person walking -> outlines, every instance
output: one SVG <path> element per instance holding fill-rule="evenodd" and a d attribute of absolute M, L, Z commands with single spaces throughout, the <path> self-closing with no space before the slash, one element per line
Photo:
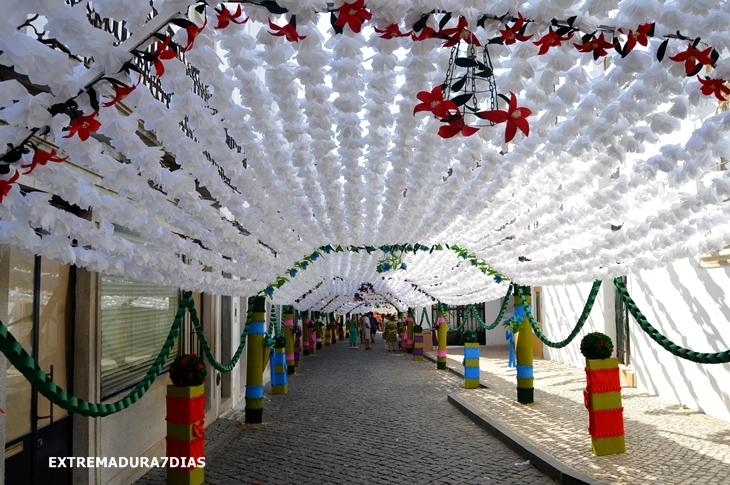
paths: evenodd
<path fill-rule="evenodd" d="M 370 329 L 370 341 L 374 343 L 377 335 L 378 327 L 378 322 L 372 311 L 368 313 L 369 317 Z"/>
<path fill-rule="evenodd" d="M 358 341 L 359 327 L 357 319 L 353 317 L 349 321 L 349 338 L 350 348 L 358 349 L 357 345 Z"/>
<path fill-rule="evenodd" d="M 364 337 L 365 343 L 365 350 L 372 350 L 370 346 L 370 317 L 368 316 L 373 315 L 371 311 L 368 315 L 363 315 L 360 321 L 361 332 L 362 332 Z"/>
<path fill-rule="evenodd" d="M 390 315 L 390 316 L 385 326 L 385 339 L 387 343 L 387 351 L 398 351 L 397 347 L 398 339 L 398 326 L 395 315 Z"/>

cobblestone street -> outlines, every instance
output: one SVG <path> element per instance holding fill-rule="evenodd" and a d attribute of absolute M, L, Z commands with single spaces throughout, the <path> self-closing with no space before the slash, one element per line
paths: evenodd
<path fill-rule="evenodd" d="M 358 350 L 351 350 L 345 342 L 340 342 L 311 356 L 304 357 L 296 375 L 289 376 L 289 394 L 273 397 L 266 386 L 263 425 L 244 425 L 243 404 L 207 427 L 205 483 L 226 485 L 237 484 L 453 484 L 541 485 L 554 483 L 496 439 L 474 424 L 447 401 L 447 394 L 463 390 L 463 381 L 449 371 L 437 371 L 430 361 L 414 362 L 411 354 L 386 352 L 379 340 L 373 351 L 366 352 L 362 344 Z M 153 469 L 136 483 L 140 485 L 164 484 L 165 469 Z"/>

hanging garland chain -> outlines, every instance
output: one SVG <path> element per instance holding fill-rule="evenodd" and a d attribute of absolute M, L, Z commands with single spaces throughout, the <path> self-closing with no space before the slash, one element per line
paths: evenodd
<path fill-rule="evenodd" d="M 245 347 L 247 337 L 250 323 L 250 319 L 248 317 L 240 338 L 240 343 L 230 362 L 226 365 L 222 364 L 215 359 L 205 336 L 197 314 L 192 296 L 192 292 L 183 292 L 183 301 L 187 303 L 187 308 L 190 314 L 192 323 L 205 355 L 212 367 L 222 373 L 230 372 L 236 365 Z"/>
<path fill-rule="evenodd" d="M 270 284 L 258 294 L 267 295 L 271 298 L 276 290 L 283 286 L 301 270 L 305 270 L 315 261 L 327 254 L 347 251 L 357 253 L 363 251 L 371 254 L 379 250 L 385 254 L 398 254 L 400 259 L 407 253 L 417 254 L 419 251 L 432 253 L 436 251 L 451 250 L 460 258 L 469 261 L 472 266 L 476 266 L 483 274 L 491 276 L 497 284 L 509 280 L 470 251 L 457 245 L 437 244 L 429 246 L 417 243 L 413 244 L 405 244 L 374 246 L 354 246 L 344 247 L 340 245 L 334 247 L 330 245 L 322 246 L 301 260 L 294 263 L 293 267 L 286 271 L 286 276 L 279 276 L 275 283 Z M 381 267 L 384 263 L 382 259 L 378 264 L 380 274 L 386 270 Z M 407 268 L 399 266 L 401 270 Z"/>
<path fill-rule="evenodd" d="M 673 342 L 664 336 L 649 323 L 630 296 L 622 280 L 614 277 L 613 282 L 622 299 L 639 325 L 652 339 L 666 350 L 676 356 L 689 361 L 702 364 L 713 364 L 726 363 L 730 362 L 730 349 L 720 352 L 710 353 L 696 352 L 678 345 Z"/>
<path fill-rule="evenodd" d="M 512 289 L 513 285 L 509 285 L 508 291 L 503 300 L 503 302 L 499 313 L 495 320 L 490 324 L 488 325 L 482 320 L 478 313 L 475 306 L 472 304 L 468 306 L 466 316 L 467 319 L 469 315 L 469 309 L 475 315 L 477 322 L 480 326 L 486 330 L 491 330 L 495 328 L 499 324 L 503 317 L 509 302 L 509 298 L 511 297 L 512 293 Z"/>
<path fill-rule="evenodd" d="M 596 280 L 593 284 L 587 300 L 581 315 L 578 320 L 574 328 L 568 336 L 563 340 L 559 342 L 552 342 L 544 335 L 537 325 L 525 297 L 521 286 L 517 285 L 517 292 L 524 307 L 526 315 L 533 329 L 535 335 L 547 346 L 553 348 L 562 348 L 568 345 L 578 334 L 584 325 L 591 311 L 603 280 Z"/>
<path fill-rule="evenodd" d="M 68 395 L 65 391 L 56 385 L 40 367 L 35 359 L 29 355 L 4 324 L 0 321 L 0 350 L 10 362 L 31 384 L 37 391 L 52 403 L 72 413 L 76 413 L 88 417 L 103 417 L 113 414 L 129 407 L 141 398 L 149 389 L 162 370 L 169 354 L 179 334 L 186 310 L 194 309 L 194 303 L 191 293 L 186 293 L 182 299 L 166 340 L 156 358 L 143 379 L 126 395 L 120 399 L 110 404 L 91 403 L 83 399 Z"/>
<path fill-rule="evenodd" d="M 423 327 L 423 323 L 424 319 L 425 318 L 428 328 L 432 328 L 432 326 L 428 316 L 428 311 L 427 313 L 425 306 L 422 310 L 422 312 L 421 317 L 418 325 L 422 327 Z"/>

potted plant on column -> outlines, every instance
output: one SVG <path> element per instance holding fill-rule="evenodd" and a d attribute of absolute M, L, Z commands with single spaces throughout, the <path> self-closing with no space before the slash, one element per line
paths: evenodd
<path fill-rule="evenodd" d="M 205 404 L 204 384 L 207 373 L 203 360 L 195 354 L 185 354 L 177 357 L 170 367 L 170 378 L 173 384 L 167 386 L 167 396 L 166 403 L 167 417 L 166 455 L 169 459 L 167 470 L 167 483 L 178 485 L 198 485 L 204 482 L 204 444 L 205 432 L 204 428 Z"/>
<path fill-rule="evenodd" d="M 625 452 L 625 446 L 623 412 L 621 398 L 618 362 L 617 357 L 611 357 L 613 350 L 612 340 L 605 334 L 598 332 L 594 332 L 585 336 L 581 341 L 580 348 L 581 352 L 586 358 L 586 368 L 587 386 L 584 392 L 584 402 L 589 414 L 589 432 L 591 436 L 593 454 L 598 456 Z"/>

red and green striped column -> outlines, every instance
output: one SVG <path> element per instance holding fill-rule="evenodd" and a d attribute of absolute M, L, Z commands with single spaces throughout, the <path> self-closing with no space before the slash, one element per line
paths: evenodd
<path fill-rule="evenodd" d="M 533 330 L 526 316 L 526 311 L 518 294 L 515 290 L 514 305 L 514 314 L 516 318 L 522 318 L 522 324 L 517 336 L 516 352 L 517 374 L 517 399 L 519 403 L 528 404 L 534 402 L 533 354 Z M 531 305 L 531 288 L 528 286 L 522 286 L 522 293 L 528 306 Z"/>
<path fill-rule="evenodd" d="M 437 341 L 438 345 L 437 350 L 437 369 L 442 370 L 447 370 L 447 333 L 448 329 L 445 317 L 448 310 L 448 306 L 439 303 L 438 306 L 437 319 Z"/>
<path fill-rule="evenodd" d="M 245 395 L 245 422 L 252 424 L 262 423 L 263 401 L 263 393 L 264 389 L 263 382 L 264 344 L 263 339 L 265 332 L 265 322 L 266 318 L 265 297 L 257 295 L 254 299 L 251 320 L 249 326 L 247 347 L 247 361 Z"/>
<path fill-rule="evenodd" d="M 589 413 L 589 431 L 591 438 L 593 455 L 600 456 L 625 452 L 625 444 L 623 412 L 618 363 L 617 357 L 602 359 L 586 359 L 586 367 L 587 387 L 584 393 L 585 405 Z"/>
<path fill-rule="evenodd" d="M 287 305 L 283 307 L 284 331 L 286 342 L 285 350 L 286 352 L 287 374 L 291 375 L 295 373 L 294 341 L 295 337 L 293 330 L 293 319 L 294 317 L 292 307 Z"/>

